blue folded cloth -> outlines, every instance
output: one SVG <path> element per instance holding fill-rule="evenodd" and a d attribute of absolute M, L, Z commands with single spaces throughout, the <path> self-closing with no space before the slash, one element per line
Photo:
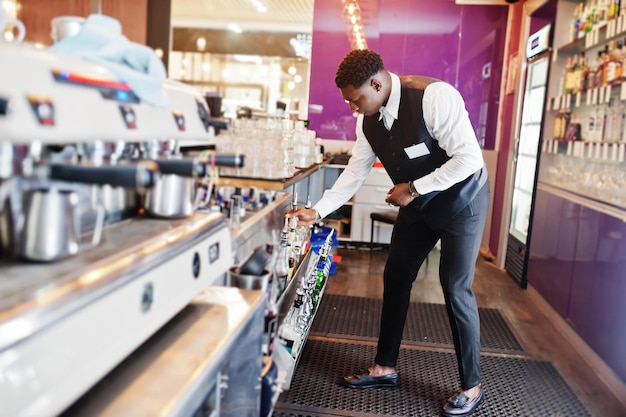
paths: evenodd
<path fill-rule="evenodd" d="M 169 98 L 163 88 L 163 82 L 167 77 L 164 65 L 151 48 L 128 40 L 122 33 L 121 24 L 116 19 L 100 14 L 93 14 L 88 16 L 80 32 L 73 36 L 68 37 L 61 40 L 50 47 L 53 51 L 79 57 L 96 63 L 110 70 L 122 81 L 129 85 L 133 91 L 143 102 L 162 107 L 168 107 L 170 103 Z"/>

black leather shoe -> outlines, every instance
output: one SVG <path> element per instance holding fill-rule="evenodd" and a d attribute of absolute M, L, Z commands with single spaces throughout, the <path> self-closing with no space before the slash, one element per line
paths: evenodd
<path fill-rule="evenodd" d="M 479 393 L 474 400 L 470 401 L 467 395 L 463 393 L 459 393 L 447 400 L 443 407 L 442 415 L 446 417 L 463 417 L 471 415 L 485 400 L 484 391 L 482 387 Z"/>
<path fill-rule="evenodd" d="M 348 387 L 358 389 L 389 387 L 396 387 L 398 384 L 398 374 L 394 373 L 380 376 L 371 376 L 369 370 L 364 370 L 352 375 L 345 376 L 342 381 L 342 385 Z"/>

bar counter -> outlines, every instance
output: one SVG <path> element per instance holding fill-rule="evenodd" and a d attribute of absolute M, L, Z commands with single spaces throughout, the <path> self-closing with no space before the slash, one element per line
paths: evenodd
<path fill-rule="evenodd" d="M 201 416 L 258 417 L 260 396 L 259 377 L 261 370 L 260 341 L 262 337 L 265 294 L 259 291 L 249 291 L 226 287 L 209 287 L 200 294 L 184 309 L 62 415 L 66 417 L 73 416 L 131 416 L 135 417 L 174 416 L 189 417 L 202 410 Z"/>

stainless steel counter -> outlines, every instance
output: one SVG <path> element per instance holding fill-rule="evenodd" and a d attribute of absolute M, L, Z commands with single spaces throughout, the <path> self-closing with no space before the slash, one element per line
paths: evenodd
<path fill-rule="evenodd" d="M 1 417 L 55 416 L 75 401 L 186 306 L 204 289 L 225 273 L 231 264 L 230 233 L 221 214 L 196 213 L 188 218 L 177 220 L 163 220 L 137 217 L 105 228 L 100 246 L 63 261 L 47 264 L 8 262 L 0 267 L 0 374 L 13 376 L 0 379 L 2 402 Z"/>
<path fill-rule="evenodd" d="M 188 306 L 68 410 L 62 416 L 131 416 L 135 417 L 176 416 L 190 417 L 203 404 L 213 410 L 220 409 L 216 415 L 223 417 L 258 417 L 260 394 L 259 379 L 261 367 L 260 347 L 265 301 L 264 293 L 257 291 L 248 291 L 225 287 L 212 287 L 205 290 Z M 219 403 L 211 394 L 216 387 Z"/>
<path fill-rule="evenodd" d="M 134 277 L 158 266 L 170 258 L 186 250 L 222 228 L 226 227 L 223 216 L 213 213 L 196 213 L 187 219 L 166 220 L 143 217 L 135 217 L 107 227 L 103 230 L 101 242 L 99 246 L 62 261 L 51 263 L 33 263 L 3 260 L 0 264 L 0 350 L 25 338 L 105 294 L 123 285 Z M 15 332 L 16 324 L 19 320 L 22 331 Z"/>

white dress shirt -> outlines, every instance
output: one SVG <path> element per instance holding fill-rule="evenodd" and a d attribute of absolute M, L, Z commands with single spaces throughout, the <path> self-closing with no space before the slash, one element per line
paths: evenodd
<path fill-rule="evenodd" d="M 482 153 L 468 115 L 463 98 L 457 90 L 448 83 L 439 81 L 429 84 L 425 89 L 423 99 L 423 115 L 427 130 L 451 159 L 429 174 L 414 180 L 415 190 L 420 194 L 426 194 L 433 191 L 442 191 L 463 180 L 484 166 Z M 333 212 L 347 202 L 357 191 L 370 171 L 375 161 L 376 157 L 363 132 L 363 115 L 359 114 L 356 123 L 356 142 L 352 150 L 352 155 L 346 167 L 331 189 L 325 191 L 322 198 L 314 207 L 322 218 Z M 395 74 L 390 72 L 392 83 L 390 96 L 384 109 L 380 116 L 385 118 L 389 129 L 397 118 L 401 92 L 400 78 Z"/>

